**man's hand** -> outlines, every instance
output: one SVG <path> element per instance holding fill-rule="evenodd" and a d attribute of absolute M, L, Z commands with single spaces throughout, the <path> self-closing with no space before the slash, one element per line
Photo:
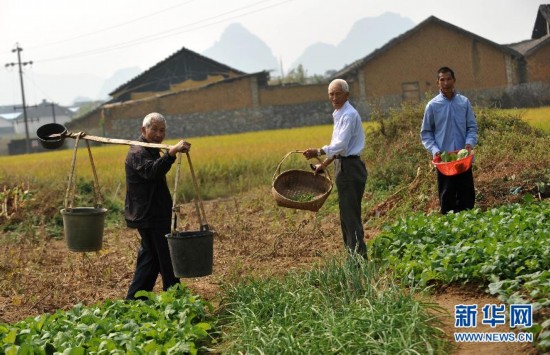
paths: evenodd
<path fill-rule="evenodd" d="M 168 154 L 174 157 L 178 152 L 185 153 L 189 152 L 191 145 L 188 141 L 181 140 L 176 144 L 174 145 L 169 148 Z"/>
<path fill-rule="evenodd" d="M 322 153 L 322 150 L 314 148 L 309 148 L 303 152 L 304 157 L 309 160 L 310 159 L 315 157 L 319 157 Z"/>
<path fill-rule="evenodd" d="M 470 144 L 466 144 L 465 147 L 466 151 L 467 149 L 469 153 L 471 152 L 473 148 Z"/>
<path fill-rule="evenodd" d="M 311 164 L 311 168 L 312 167 L 314 171 L 314 175 L 320 174 L 324 173 L 324 166 L 321 164 L 317 164 L 315 165 Z"/>

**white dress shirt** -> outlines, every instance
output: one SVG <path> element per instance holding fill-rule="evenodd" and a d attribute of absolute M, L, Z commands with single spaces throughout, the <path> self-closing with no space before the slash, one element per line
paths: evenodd
<path fill-rule="evenodd" d="M 332 158 L 337 155 L 344 156 L 359 155 L 363 149 L 365 144 L 364 130 L 363 129 L 360 115 L 354 107 L 347 100 L 342 107 L 333 112 L 334 126 L 330 144 L 322 147 L 323 150 L 327 156 L 327 158 Z"/>

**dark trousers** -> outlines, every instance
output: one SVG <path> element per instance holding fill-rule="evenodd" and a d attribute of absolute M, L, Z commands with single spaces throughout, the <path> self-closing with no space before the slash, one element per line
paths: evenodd
<path fill-rule="evenodd" d="M 475 203 L 475 193 L 472 169 L 471 168 L 464 173 L 452 176 L 447 176 L 437 171 L 438 191 L 439 192 L 440 208 L 441 213 L 445 214 L 451 211 L 458 212 L 465 210 L 472 209 Z"/>
<path fill-rule="evenodd" d="M 141 239 L 141 246 L 138 252 L 135 273 L 127 294 L 126 299 L 135 299 L 135 293 L 141 290 L 152 291 L 156 282 L 159 272 L 162 278 L 163 288 L 166 291 L 169 287 L 179 283 L 179 279 L 175 277 L 171 260 L 167 239 L 165 235 L 170 233 L 169 225 L 166 227 L 138 229 Z"/>
<path fill-rule="evenodd" d="M 359 158 L 335 159 L 335 178 L 338 191 L 340 218 L 343 240 L 349 252 L 355 252 L 362 256 L 366 256 L 366 246 L 364 240 L 364 233 L 361 215 L 361 203 L 363 196 L 367 179 L 367 171 L 364 163 Z"/>

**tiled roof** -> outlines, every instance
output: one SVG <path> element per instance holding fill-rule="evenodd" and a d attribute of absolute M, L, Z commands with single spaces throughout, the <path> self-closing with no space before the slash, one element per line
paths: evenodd
<path fill-rule="evenodd" d="M 182 82 L 190 78 L 204 77 L 208 74 L 213 75 L 232 73 L 239 75 L 244 75 L 245 73 L 201 55 L 185 48 L 183 48 L 134 78 L 117 88 L 110 93 L 114 101 L 134 91 L 164 91 L 168 89 L 170 85 Z"/>
<path fill-rule="evenodd" d="M 40 103 L 41 104 L 28 106 L 26 111 L 28 116 L 37 117 L 52 117 L 52 103 L 44 101 Z M 0 113 L 4 118 L 11 117 L 16 118 L 20 116 L 23 112 L 20 105 L 11 105 L 9 106 L 0 106 Z M 68 108 L 54 104 L 54 111 L 56 115 L 72 116 L 70 115 L 74 114 Z"/>
<path fill-rule="evenodd" d="M 532 39 L 537 39 L 545 36 L 549 34 L 550 30 L 549 28 L 550 24 L 550 3 L 545 5 L 541 5 L 540 4 L 532 34 Z"/>
<path fill-rule="evenodd" d="M 550 42 L 550 34 L 548 34 L 543 37 L 537 39 L 533 39 L 520 42 L 507 45 L 509 47 L 520 53 L 524 56 L 528 56 L 532 53 L 543 44 Z"/>

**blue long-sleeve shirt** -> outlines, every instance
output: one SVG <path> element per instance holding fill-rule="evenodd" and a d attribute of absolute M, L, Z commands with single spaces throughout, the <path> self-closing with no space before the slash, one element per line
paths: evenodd
<path fill-rule="evenodd" d="M 440 93 L 429 102 L 425 109 L 421 130 L 422 145 L 434 156 L 438 152 L 448 151 L 447 152 L 463 149 L 468 144 L 474 147 L 477 142 L 477 124 L 470 101 L 465 96 L 455 93 L 451 99 Z"/>

